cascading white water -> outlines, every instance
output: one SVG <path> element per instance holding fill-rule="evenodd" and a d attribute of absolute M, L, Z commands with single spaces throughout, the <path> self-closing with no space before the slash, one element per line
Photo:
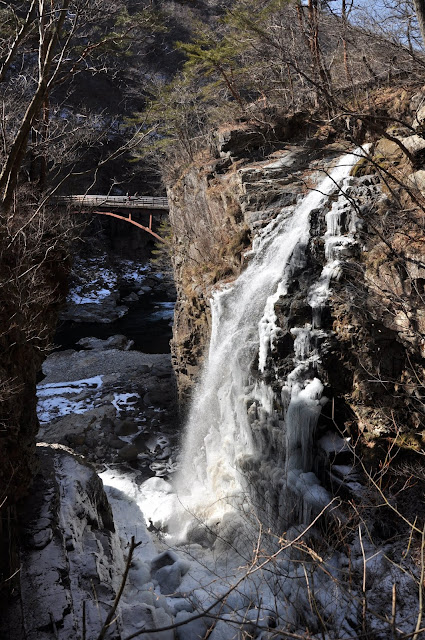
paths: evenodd
<path fill-rule="evenodd" d="M 360 249 L 355 233 L 361 221 L 357 216 L 380 196 L 374 177 L 344 179 L 362 151 L 343 157 L 334 172 L 296 208 L 283 211 L 255 244 L 251 264 L 232 286 L 217 292 L 212 302 L 213 320 L 210 352 L 188 424 L 181 471 L 174 486 L 160 478 L 151 478 L 141 485 L 112 470 L 105 473 L 123 537 L 127 540 L 132 534 L 149 546 L 141 547 L 131 565 L 127 590 L 120 603 L 124 631 L 132 636 L 151 628 L 154 635 L 168 634 L 152 628 L 176 626 L 170 633 L 183 640 L 207 637 L 218 640 L 247 634 L 258 639 L 275 635 L 314 636 L 338 640 L 354 638 L 364 621 L 358 606 L 363 592 L 353 575 L 364 567 L 364 553 L 376 560 L 369 570 L 376 587 L 387 570 L 384 554 L 364 536 L 349 544 L 347 556 L 340 548 L 328 558 L 305 564 L 296 547 L 284 544 L 300 534 L 302 527 L 289 525 L 311 521 L 311 515 L 329 501 L 329 496 L 312 471 L 313 436 L 323 401 L 323 385 L 318 377 L 331 332 L 329 320 L 322 312 L 331 294 L 330 283 L 342 270 L 344 261 Z M 319 275 L 313 251 L 321 243 L 309 242 L 310 211 L 320 208 L 333 214 L 326 217 L 325 264 Z M 165 533 L 168 526 L 177 537 L 165 539 L 168 544 L 183 542 L 177 553 L 172 549 L 155 556 L 154 545 L 140 523 L 141 512 Z M 239 532 L 228 525 L 238 521 L 237 507 L 242 507 L 247 493 L 255 508 L 263 497 L 258 519 L 242 520 Z M 344 450 L 344 441 L 328 433 L 321 437 L 323 450 L 338 452 Z M 274 515 L 294 508 L 295 518 L 283 520 L 288 526 L 266 530 Z M 410 633 L 411 612 L 418 604 L 410 599 L 410 584 L 400 582 L 407 596 L 405 633 Z M 383 598 L 379 588 L 370 593 L 381 602 L 391 602 L 391 580 Z M 356 207 L 347 208 L 344 193 L 355 198 Z M 198 520 L 206 521 L 206 527 L 192 526 Z M 255 568 L 246 572 L 252 556 Z M 283 310 L 291 305 L 290 313 L 284 319 Z M 268 357 L 275 347 L 278 358 Z M 213 543 L 204 549 L 197 542 Z M 239 545 L 241 536 L 250 546 Z M 279 329 L 277 313 L 285 331 Z M 357 571 L 347 574 L 348 565 Z M 273 561 L 263 567 L 266 558 Z M 200 528 L 204 537 L 197 537 Z M 291 296 L 297 284 L 296 296 Z"/>
<path fill-rule="evenodd" d="M 219 520 L 228 509 L 244 502 L 247 491 L 244 469 L 249 468 L 251 460 L 261 466 L 264 452 L 257 448 L 258 435 L 254 437 L 249 407 L 256 401 L 255 418 L 261 422 L 261 413 L 270 414 L 273 410 L 273 393 L 262 383 L 255 383 L 251 372 L 254 361 L 258 354 L 260 371 L 264 371 L 267 355 L 276 334 L 274 306 L 280 295 L 284 294 L 292 273 L 303 264 L 305 249 L 309 239 L 309 219 L 311 211 L 320 207 L 337 188 L 361 155 L 362 149 L 342 157 L 336 168 L 294 208 L 283 210 L 278 221 L 270 225 L 256 242 L 249 265 L 232 285 L 217 292 L 212 299 L 212 332 L 209 353 L 200 384 L 195 394 L 186 430 L 181 466 L 175 485 L 180 500 L 189 513 L 207 520 Z M 308 447 L 308 436 L 320 410 L 321 384 L 319 380 L 301 381 L 300 364 L 294 371 L 286 387 L 289 394 L 289 408 L 286 418 L 287 445 L 293 452 L 301 442 L 301 449 Z M 309 352 L 308 333 L 299 331 L 295 341 L 298 353 L 304 360 Z M 299 469 L 302 473 L 302 461 L 291 460 L 287 470 Z M 308 478 L 297 478 L 298 483 L 308 483 Z M 285 463 L 283 458 L 281 469 L 283 475 Z"/>

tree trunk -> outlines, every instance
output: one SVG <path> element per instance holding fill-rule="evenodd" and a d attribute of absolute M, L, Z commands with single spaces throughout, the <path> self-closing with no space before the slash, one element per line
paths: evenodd
<path fill-rule="evenodd" d="M 19 173 L 26 150 L 27 141 L 34 121 L 40 112 L 45 101 L 50 86 L 58 70 L 57 67 L 49 77 L 55 53 L 55 46 L 59 38 L 70 2 L 70 0 L 63 0 L 62 5 L 58 12 L 58 19 L 52 24 L 52 28 L 45 33 L 42 27 L 42 16 L 39 17 L 40 23 L 40 54 L 42 49 L 46 53 L 40 57 L 40 74 L 38 86 L 27 109 L 11 147 L 0 174 L 0 215 L 5 215 L 10 208 Z"/>
<path fill-rule="evenodd" d="M 423 42 L 425 44 L 425 0 L 414 0 L 414 4 L 418 22 Z"/>
<path fill-rule="evenodd" d="M 4 81 L 7 72 L 13 60 L 15 54 L 21 42 L 23 41 L 30 30 L 35 18 L 35 12 L 36 0 L 32 0 L 27 15 L 8 52 L 0 68 L 0 82 Z"/>

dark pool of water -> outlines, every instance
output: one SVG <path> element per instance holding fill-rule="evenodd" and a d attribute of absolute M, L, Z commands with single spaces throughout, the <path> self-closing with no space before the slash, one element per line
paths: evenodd
<path fill-rule="evenodd" d="M 139 302 L 131 305 L 127 314 L 113 323 L 87 323 L 68 321 L 60 323 L 57 329 L 54 342 L 59 350 L 80 348 L 76 343 L 83 337 L 94 337 L 102 339 L 106 339 L 115 334 L 122 334 L 135 342 L 133 348 L 145 353 L 170 353 L 170 347 L 169 343 L 172 333 L 170 324 L 172 317 L 173 303 L 164 299 L 164 294 L 154 292 L 141 296 Z"/>

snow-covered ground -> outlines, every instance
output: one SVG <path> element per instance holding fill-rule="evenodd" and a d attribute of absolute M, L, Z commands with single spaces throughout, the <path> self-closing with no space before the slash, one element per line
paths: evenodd
<path fill-rule="evenodd" d="M 76 259 L 72 270 L 69 293 L 67 299 L 67 307 L 61 315 L 62 319 L 83 322 L 91 322 L 110 323 L 124 316 L 128 311 L 128 306 L 120 303 L 119 289 L 123 286 L 135 290 L 140 290 L 150 269 L 150 264 L 138 264 L 132 261 L 115 259 L 113 263 L 107 259 L 107 255 Z"/>
<path fill-rule="evenodd" d="M 37 409 L 39 419 L 41 424 L 47 423 L 56 418 L 71 414 L 81 414 L 94 408 L 94 400 L 101 395 L 92 393 L 99 390 L 102 385 L 102 376 L 95 376 L 95 377 L 74 381 L 45 384 L 41 384 L 37 386 L 38 405 Z M 90 391 L 89 395 L 86 394 Z"/>
<path fill-rule="evenodd" d="M 257 625 L 248 625 L 249 619 L 258 623 L 259 631 L 271 617 L 266 613 L 267 605 L 264 601 L 267 592 L 270 600 L 271 592 L 260 570 L 245 578 L 250 566 L 247 557 L 224 544 L 220 554 L 195 542 L 172 548 L 168 535 L 157 537 L 148 531 L 148 527 L 154 530 L 153 523 L 145 522 L 143 512 L 147 495 L 130 474 L 108 469 L 101 474 L 108 497 L 113 509 L 115 522 L 124 545 L 133 537 L 143 544 L 136 550 L 122 602 L 121 613 L 124 636 L 143 628 L 160 628 L 172 624 L 176 625 L 176 637 L 180 640 L 199 640 L 210 630 L 212 640 L 224 640 L 236 637 L 241 623 L 247 629 Z M 163 638 L 174 638 L 173 632 L 164 632 Z M 262 594 L 263 606 L 259 606 L 259 590 Z M 199 616 L 206 611 L 209 615 Z"/>
<path fill-rule="evenodd" d="M 125 548 L 132 536 L 142 544 L 136 551 L 123 597 L 120 615 L 125 638 L 139 630 L 175 626 L 174 631 L 165 630 L 156 636 L 168 640 L 199 640 L 207 635 L 210 640 L 233 640 L 247 638 L 266 640 L 279 637 L 308 638 L 312 640 L 353 640 L 361 635 L 364 600 L 362 589 L 363 578 L 367 578 L 367 624 L 380 640 L 391 640 L 394 624 L 399 633 L 413 633 L 416 623 L 418 585 L 413 574 L 411 560 L 401 558 L 406 546 L 394 542 L 378 547 L 373 544 L 364 525 L 348 539 L 345 547 L 337 549 L 329 547 L 314 528 L 297 527 L 275 536 L 263 528 L 250 514 L 233 515 L 227 523 L 231 535 L 226 543 L 225 535 L 216 539 L 212 529 L 200 522 L 183 543 L 176 544 L 175 537 L 164 531 L 158 531 L 148 514 L 160 511 L 164 522 L 172 522 L 172 514 L 179 502 L 172 485 L 155 477 L 140 486 L 135 475 L 108 468 L 101 475 L 113 512 L 119 535 Z M 397 604 L 393 624 L 388 617 L 393 606 L 395 589 Z"/>
<path fill-rule="evenodd" d="M 74 268 L 76 269 L 75 274 L 79 274 L 79 276 L 74 275 L 75 281 L 68 295 L 67 301 L 76 304 L 101 304 L 104 299 L 112 295 L 117 288 L 117 278 L 116 273 L 106 268 L 99 267 L 97 259 L 90 259 L 84 264 L 77 263 Z"/>
<path fill-rule="evenodd" d="M 127 260 L 121 259 L 118 264 L 118 269 L 120 276 L 121 280 L 129 283 L 133 283 L 140 287 L 146 277 L 150 272 L 150 268 L 148 264 L 139 264 L 131 260 Z"/>
<path fill-rule="evenodd" d="M 75 262 L 73 269 L 72 283 L 68 297 L 68 302 L 81 305 L 88 304 L 101 304 L 105 298 L 115 295 L 118 289 L 118 279 L 136 286 L 141 286 L 149 270 L 149 266 L 145 264 L 140 265 L 130 260 L 121 260 L 113 267 L 107 266 L 106 259 L 104 256 L 85 259 L 80 259 Z"/>

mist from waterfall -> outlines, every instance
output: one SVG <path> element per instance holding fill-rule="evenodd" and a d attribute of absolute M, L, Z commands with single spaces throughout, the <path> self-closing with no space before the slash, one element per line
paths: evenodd
<path fill-rule="evenodd" d="M 278 219 L 269 224 L 255 241 L 248 266 L 234 283 L 216 292 L 211 302 L 212 318 L 212 332 L 209 352 L 200 382 L 195 392 L 185 434 L 180 471 L 174 484 L 180 501 L 190 514 L 207 521 L 218 520 L 230 509 L 245 502 L 247 494 L 246 479 L 243 469 L 250 466 L 250 459 L 258 462 L 264 452 L 257 450 L 250 423 L 249 408 L 255 398 L 264 413 L 272 413 L 273 393 L 262 383 L 256 383 L 252 372 L 258 356 L 260 370 L 264 369 L 265 361 L 276 331 L 274 305 L 280 295 L 284 295 L 294 270 L 302 266 L 309 237 L 309 221 L 311 211 L 322 206 L 349 173 L 363 151 L 358 149 L 341 158 L 335 169 L 295 207 L 284 208 Z M 308 437 L 302 437 L 303 430 L 309 433 L 312 429 L 305 422 L 311 422 L 313 412 L 317 423 L 322 386 L 319 380 L 309 380 L 300 385 L 294 378 L 289 386 L 289 409 L 286 415 L 286 442 L 304 442 L 303 447 L 309 446 Z M 303 351 L 307 337 L 298 335 L 295 340 Z M 285 474 L 285 452 L 282 452 L 281 473 Z M 295 367 L 292 377 L 297 379 Z M 290 466 L 293 474 L 294 461 Z"/>

